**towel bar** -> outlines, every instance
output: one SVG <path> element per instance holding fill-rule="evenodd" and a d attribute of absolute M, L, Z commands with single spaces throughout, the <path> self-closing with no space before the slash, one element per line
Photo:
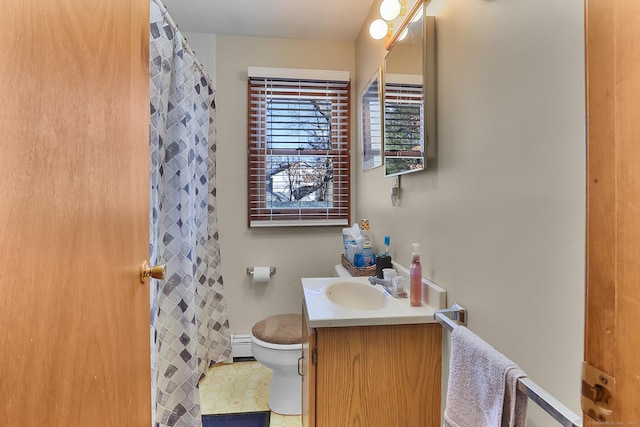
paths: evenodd
<path fill-rule="evenodd" d="M 564 427 L 582 427 L 582 419 L 563 404 L 535 383 L 528 378 L 520 378 L 518 381 L 518 389 L 522 392 L 550 415 Z M 455 303 L 451 308 L 437 311 L 434 314 L 434 319 L 438 321 L 442 326 L 451 333 L 456 327 L 466 325 L 467 319 L 467 309 Z M 451 315 L 453 319 L 448 316 Z"/>

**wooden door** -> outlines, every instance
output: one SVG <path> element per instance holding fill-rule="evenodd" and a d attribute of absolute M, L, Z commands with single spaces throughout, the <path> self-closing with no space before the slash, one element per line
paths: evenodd
<path fill-rule="evenodd" d="M 586 14 L 587 141 L 587 279 L 585 339 L 585 352 L 586 370 L 598 370 L 584 390 L 583 394 L 592 394 L 593 386 L 597 385 L 603 398 L 598 405 L 600 412 L 596 412 L 583 401 L 583 410 L 592 416 L 585 415 L 584 426 L 606 421 L 623 425 L 637 425 L 640 421 L 640 159 L 640 3 L 636 0 L 585 0 Z"/>
<path fill-rule="evenodd" d="M 149 186 L 148 181 L 148 52 L 149 0 L 3 0 L 0 16 L 0 216 L 0 398 L 0 424 L 8 426 L 147 426 L 151 425 L 149 339 L 149 284 L 140 284 L 138 267 L 148 255 Z"/>

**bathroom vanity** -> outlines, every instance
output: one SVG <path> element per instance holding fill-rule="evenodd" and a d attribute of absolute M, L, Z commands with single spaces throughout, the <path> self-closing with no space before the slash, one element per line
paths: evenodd
<path fill-rule="evenodd" d="M 396 299 L 389 296 L 380 287 L 368 284 L 365 278 L 316 278 L 302 279 L 305 298 L 303 305 L 303 351 L 301 371 L 303 378 L 303 408 L 302 419 L 304 427 L 360 426 L 364 427 L 413 426 L 439 426 L 441 405 L 441 371 L 442 337 L 441 326 L 433 320 L 433 307 L 410 307 L 408 299 Z M 354 283 L 361 285 L 342 293 L 332 294 L 332 290 L 346 289 Z M 371 291 L 384 293 L 386 300 L 382 303 Z"/>

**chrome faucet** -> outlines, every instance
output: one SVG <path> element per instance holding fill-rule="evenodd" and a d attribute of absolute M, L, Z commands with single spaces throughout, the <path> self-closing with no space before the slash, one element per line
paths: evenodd
<path fill-rule="evenodd" d="M 403 291 L 404 292 L 398 292 L 393 283 L 392 280 L 382 279 L 375 276 L 369 276 L 368 279 L 369 283 L 373 285 L 381 285 L 388 294 L 394 298 L 407 298 L 407 293 Z"/>
<path fill-rule="evenodd" d="M 387 289 L 394 289 L 390 280 L 382 279 L 379 278 L 375 276 L 370 276 L 369 278 L 368 276 L 368 281 L 373 285 L 379 284 L 380 285 Z"/>

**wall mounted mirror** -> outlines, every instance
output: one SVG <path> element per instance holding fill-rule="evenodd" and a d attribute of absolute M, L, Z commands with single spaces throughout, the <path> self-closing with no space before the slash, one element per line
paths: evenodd
<path fill-rule="evenodd" d="M 384 83 L 384 118 L 383 122 L 384 136 L 384 156 L 385 176 L 393 176 L 425 170 L 428 157 L 432 159 L 435 155 L 435 28 L 434 17 L 424 15 L 428 1 L 418 1 L 390 43 L 385 58 Z"/>
<path fill-rule="evenodd" d="M 378 68 L 365 87 L 361 95 L 361 103 L 360 107 L 361 115 L 362 159 L 363 170 L 373 169 L 382 165 L 382 100 L 381 75 L 381 69 Z"/>

